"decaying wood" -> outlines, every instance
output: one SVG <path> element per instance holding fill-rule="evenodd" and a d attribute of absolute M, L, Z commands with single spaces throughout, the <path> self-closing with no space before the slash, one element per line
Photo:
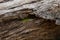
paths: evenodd
<path fill-rule="evenodd" d="M 25 22 L 21 20 L 15 20 L 1 24 L 0 25 L 0 39 L 3 40 L 42 40 L 40 39 L 45 40 L 51 40 L 49 39 L 53 40 L 57 40 L 60 39 L 60 26 L 56 26 L 54 22 L 55 21 L 47 21 L 43 19 L 32 19 L 34 20 L 30 19 L 26 22 Z"/>
<path fill-rule="evenodd" d="M 57 24 L 59 24 L 59 22 L 57 22 L 59 19 L 60 21 L 60 11 L 59 13 L 60 9 L 60 0 L 13 0 L 11 1 L 0 3 L 0 15 L 3 15 L 3 13 L 5 17 L 6 15 L 6 14 L 10 14 L 10 12 L 12 16 L 15 15 L 13 12 L 18 11 L 20 11 L 24 9 L 29 9 L 33 10 L 33 12 L 29 14 L 34 14 L 39 17 L 41 17 L 47 19 L 56 20 L 56 25 Z M 9 16 L 7 16 L 7 17 L 8 17 Z"/>
<path fill-rule="evenodd" d="M 60 40 L 60 0 L 3 0 L 1 1 L 0 2 L 0 40 Z M 56 20 L 56 24 L 55 22 Z M 47 20 L 48 19 L 50 20 Z"/>

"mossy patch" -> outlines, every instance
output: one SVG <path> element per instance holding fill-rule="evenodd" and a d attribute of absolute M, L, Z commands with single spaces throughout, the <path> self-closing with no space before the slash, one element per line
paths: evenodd
<path fill-rule="evenodd" d="M 23 22 L 27 22 L 32 20 L 34 19 L 27 18 L 20 20 Z"/>

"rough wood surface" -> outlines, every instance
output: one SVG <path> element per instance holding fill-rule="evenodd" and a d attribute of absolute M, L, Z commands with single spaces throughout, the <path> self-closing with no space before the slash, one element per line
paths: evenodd
<path fill-rule="evenodd" d="M 60 0 L 1 0 L 0 3 L 0 40 L 60 40 Z M 55 22 L 56 20 L 56 24 Z"/>
<path fill-rule="evenodd" d="M 7 13 L 8 14 L 11 14 L 11 16 L 16 15 L 12 12 L 19 11 L 20 9 L 20 11 L 24 9 L 29 9 L 33 10 L 33 12 L 29 14 L 34 14 L 39 17 L 41 17 L 47 19 L 56 20 L 56 24 L 60 25 L 60 20 L 59 22 L 60 18 L 60 11 L 59 13 L 60 9 L 60 0 L 12 0 L 10 1 L 5 2 L 1 3 L 0 4 L 0 15 L 6 14 L 4 15 L 5 17 Z M 8 16 L 7 15 L 7 17 L 8 17 Z"/>
<path fill-rule="evenodd" d="M 32 19 L 24 20 L 26 19 L 22 20 L 13 20 L 9 22 L 1 23 L 0 26 L 0 39 L 3 40 L 60 40 L 60 26 L 55 25 L 54 22 L 55 21 L 41 19 Z"/>

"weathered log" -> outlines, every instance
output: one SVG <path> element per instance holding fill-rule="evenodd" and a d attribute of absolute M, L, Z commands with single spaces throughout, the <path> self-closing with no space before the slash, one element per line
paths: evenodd
<path fill-rule="evenodd" d="M 11 0 L 13 1 L 3 2 L 5 3 L 0 3 L 0 15 L 2 15 L 7 13 L 7 14 L 13 13 L 10 15 L 14 16 L 12 15 L 15 15 L 13 12 L 20 10 L 27 9 L 32 9 L 33 11 L 33 12 L 29 14 L 34 14 L 39 17 L 41 17 L 47 19 L 53 20 L 57 20 L 56 22 L 57 25 L 59 22 L 57 22 L 59 19 L 60 21 L 60 11 L 59 13 L 60 9 L 60 0 Z M 7 15 L 5 15 L 3 15 L 5 16 Z M 9 16 L 7 16 L 7 17 L 8 17 Z"/>
<path fill-rule="evenodd" d="M 59 18 L 60 14 L 60 11 L 59 13 L 60 9 L 60 5 L 59 7 L 60 3 L 59 4 L 60 0 L 10 0 L 6 1 L 4 0 L 0 2 L 0 8 L 1 6 L 0 11 L 0 40 L 59 40 L 60 38 L 60 30 L 59 32 L 60 28 L 59 24 L 60 26 L 60 16 Z M 55 21 L 56 19 L 56 25 L 55 23 L 54 19 Z M 7 4 L 7 3 L 11 3 L 12 4 Z M 29 18 L 24 18 L 27 17 Z M 45 20 L 48 19 L 50 20 Z M 23 20 L 20 20 L 21 19 Z"/>

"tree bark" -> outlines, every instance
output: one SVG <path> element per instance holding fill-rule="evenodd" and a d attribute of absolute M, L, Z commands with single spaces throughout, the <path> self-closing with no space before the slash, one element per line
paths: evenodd
<path fill-rule="evenodd" d="M 29 14 L 35 14 L 36 16 L 44 18 L 44 19 L 57 20 L 60 20 L 60 12 L 59 14 L 60 8 L 60 0 L 13 0 L 11 1 L 0 3 L 0 15 L 3 15 L 4 13 L 4 17 L 7 16 L 5 17 L 10 17 L 5 15 L 7 14 L 11 14 L 11 16 L 16 15 L 12 12 L 18 11 L 23 12 L 21 10 L 25 9 L 29 9 L 34 10 Z M 57 23 L 58 25 L 58 22 L 56 21 Z"/>
<path fill-rule="evenodd" d="M 60 38 L 60 0 L 0 0 L 0 40 L 59 40 Z M 55 22 L 56 20 L 56 24 Z"/>

